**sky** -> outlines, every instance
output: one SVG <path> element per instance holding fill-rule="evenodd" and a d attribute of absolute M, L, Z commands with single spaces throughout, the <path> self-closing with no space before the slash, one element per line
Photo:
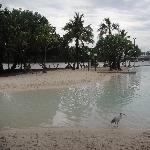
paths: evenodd
<path fill-rule="evenodd" d="M 95 44 L 98 39 L 98 33 L 97 31 L 99 27 L 99 25 L 103 22 L 104 18 L 110 18 L 112 22 L 117 23 L 119 24 L 121 29 L 125 29 L 131 37 L 132 42 L 134 37 L 135 39 L 136 37 L 135 43 L 140 47 L 142 51 L 149 51 L 150 49 L 150 0 L 0 0 L 0 3 L 2 3 L 3 7 L 8 7 L 9 9 L 16 8 L 21 8 L 27 10 L 31 10 L 35 12 L 39 12 L 40 14 L 44 16 L 48 19 L 50 24 L 56 27 L 56 31 L 61 35 L 65 33 L 62 29 L 69 20 L 73 18 L 75 12 L 83 13 L 84 14 L 85 26 L 89 24 L 90 24 L 94 31 L 94 36 Z"/>

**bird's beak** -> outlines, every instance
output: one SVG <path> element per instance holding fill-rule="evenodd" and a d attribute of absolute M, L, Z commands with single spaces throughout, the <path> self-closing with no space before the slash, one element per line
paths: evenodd
<path fill-rule="evenodd" d="M 122 115 L 126 116 L 128 115 L 124 114 Z"/>

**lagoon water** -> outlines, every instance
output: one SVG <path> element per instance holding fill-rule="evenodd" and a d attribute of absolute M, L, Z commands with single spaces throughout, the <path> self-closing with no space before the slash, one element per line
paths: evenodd
<path fill-rule="evenodd" d="M 9 127 L 15 127 L 19 128 L 40 126 L 45 127 L 56 127 L 60 126 L 75 127 L 92 127 L 96 128 L 103 127 L 110 128 L 110 122 L 113 116 L 117 115 L 121 112 L 125 113 L 127 116 L 122 119 L 120 123 L 120 127 L 134 128 L 138 128 L 150 129 L 150 91 L 149 93 L 150 85 L 150 67 L 148 66 L 136 67 L 137 73 L 135 74 L 116 74 L 111 77 L 111 80 L 107 81 L 103 84 L 98 83 L 94 86 L 90 86 L 77 88 L 72 88 L 56 90 L 48 90 L 17 92 L 12 92 L 0 93 L 0 128 Z"/>

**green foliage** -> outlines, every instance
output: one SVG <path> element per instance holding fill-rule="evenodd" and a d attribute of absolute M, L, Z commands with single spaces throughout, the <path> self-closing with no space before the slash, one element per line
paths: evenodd
<path fill-rule="evenodd" d="M 15 68 L 16 64 L 23 63 L 25 67 L 27 62 L 29 62 L 35 60 L 40 59 L 40 62 L 44 61 L 44 52 L 45 48 L 48 49 L 53 48 L 56 43 L 58 43 L 59 39 L 60 38 L 58 34 L 56 34 L 56 29 L 48 23 L 48 20 L 43 16 L 36 12 L 34 14 L 32 11 L 19 9 L 14 9 L 10 12 L 7 8 L 3 9 L 1 7 L 0 12 L 0 49 L 1 47 L 0 54 L 1 54 L 0 61 L 1 66 L 2 66 L 2 62 L 6 60 L 5 58 L 9 56 L 12 62 L 13 60 L 14 64 L 12 68 L 12 69 Z"/>
<path fill-rule="evenodd" d="M 126 59 L 128 56 L 128 59 L 134 57 L 138 57 L 140 54 L 140 48 L 139 50 L 138 46 L 134 46 L 130 40 L 130 36 L 127 35 L 127 31 L 126 33 L 125 30 L 120 30 L 119 25 L 110 22 L 109 18 L 103 20 L 105 21 L 105 22 L 101 24 L 99 29 L 98 31 L 100 32 L 99 37 L 99 39 L 96 45 L 96 49 L 98 54 L 98 56 L 102 61 L 106 61 L 109 63 L 110 69 L 121 69 L 120 66 L 120 64 L 121 60 Z M 118 32 L 114 32 L 114 30 L 116 31 Z"/>
<path fill-rule="evenodd" d="M 51 25 L 45 17 L 41 15 L 37 12 L 33 12 L 28 10 L 17 9 L 9 10 L 6 8 L 3 9 L 1 4 L 0 7 L 0 71 L 4 70 L 3 69 L 3 63 L 7 61 L 8 65 L 11 61 L 13 64 L 12 69 L 15 69 L 16 65 L 21 63 L 25 68 L 27 64 L 31 62 L 37 62 L 42 64 L 49 60 L 61 60 L 67 62 L 74 62 L 74 68 L 77 61 L 77 68 L 79 68 L 79 61 L 84 62 L 90 57 L 86 54 L 91 51 L 91 58 L 94 57 L 94 53 L 98 53 L 98 58 L 104 61 L 108 61 L 111 69 L 120 69 L 120 63 L 123 59 L 122 57 L 124 54 L 124 60 L 139 57 L 141 50 L 130 41 L 130 37 L 125 30 L 121 30 L 118 24 L 111 22 L 109 18 L 105 18 L 101 24 L 98 30 L 99 34 L 99 39 L 94 49 L 87 46 L 89 43 L 93 43 L 93 30 L 90 25 L 84 26 L 84 14 L 75 13 L 74 18 L 67 23 L 63 29 L 67 33 L 62 37 L 56 33 L 56 28 Z"/>
<path fill-rule="evenodd" d="M 101 23 L 99 29 L 98 30 L 99 34 L 99 38 L 100 38 L 107 35 L 112 35 L 114 31 L 115 32 L 119 32 L 119 25 L 115 23 L 111 23 L 110 19 L 109 18 L 105 18 L 103 23 Z"/>
<path fill-rule="evenodd" d="M 83 19 L 84 15 L 82 14 L 80 15 L 79 13 L 75 13 L 74 19 L 69 21 L 69 23 L 67 23 L 63 29 L 66 31 L 65 38 L 70 43 L 74 41 L 75 41 L 75 52 L 74 56 L 77 63 L 77 70 L 79 67 L 79 56 L 81 55 L 80 50 L 80 44 L 83 48 L 85 43 L 90 44 L 88 43 L 93 43 L 93 30 L 90 25 L 86 26 L 84 26 L 84 21 Z"/>

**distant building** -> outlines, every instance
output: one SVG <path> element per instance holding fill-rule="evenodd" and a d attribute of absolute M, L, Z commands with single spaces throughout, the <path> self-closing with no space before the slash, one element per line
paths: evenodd
<path fill-rule="evenodd" d="M 138 58 L 138 60 L 142 60 L 149 61 L 150 59 L 150 51 L 146 51 L 148 52 L 141 52 L 141 54 Z"/>

